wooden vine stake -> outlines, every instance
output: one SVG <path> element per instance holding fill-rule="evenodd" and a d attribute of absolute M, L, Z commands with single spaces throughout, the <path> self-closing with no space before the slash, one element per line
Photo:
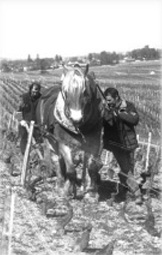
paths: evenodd
<path fill-rule="evenodd" d="M 22 169 L 21 178 L 21 182 L 22 186 L 25 186 L 26 177 L 26 173 L 28 161 L 31 144 L 33 132 L 34 127 L 34 123 L 36 122 L 32 121 L 30 123 L 30 127 L 28 133 L 28 139 L 26 148 L 24 157 L 23 162 Z"/>
<path fill-rule="evenodd" d="M 6 188 L 4 192 L 5 196 L 3 200 L 4 200 L 3 203 L 3 208 L 2 213 L 3 213 L 1 225 L 2 224 L 1 238 L 0 247 L 0 252 L 1 252 L 0 254 L 7 255 L 8 249 L 8 214 L 7 210 L 8 212 L 8 207 L 7 207 L 10 194 L 9 190 L 10 190 L 8 186 L 6 186 Z"/>
<path fill-rule="evenodd" d="M 17 133 L 18 131 L 19 122 L 16 115 L 18 113 L 16 112 L 13 113 L 13 118 L 12 119 L 14 124 L 14 128 Z"/>
<path fill-rule="evenodd" d="M 12 125 L 12 115 L 9 115 L 9 119 L 8 123 L 7 130 L 11 130 L 10 129 Z"/>
<path fill-rule="evenodd" d="M 108 161 L 108 153 L 109 153 L 106 149 L 105 153 L 105 157 L 104 164 L 107 165 Z"/>
<path fill-rule="evenodd" d="M 15 201 L 16 193 L 12 188 L 11 193 L 11 200 L 10 215 L 9 229 L 9 233 L 8 248 L 8 255 L 11 255 L 11 249 L 12 245 L 11 247 L 12 237 L 13 223 L 14 213 L 14 209 Z"/>
<path fill-rule="evenodd" d="M 146 155 L 146 161 L 145 168 L 146 172 L 147 172 L 149 164 L 149 158 L 151 143 L 152 134 L 153 133 L 149 132 L 148 139 L 148 143 Z"/>

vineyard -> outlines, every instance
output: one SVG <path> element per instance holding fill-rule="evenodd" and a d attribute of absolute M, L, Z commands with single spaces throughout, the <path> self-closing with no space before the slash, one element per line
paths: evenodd
<path fill-rule="evenodd" d="M 140 116 L 140 123 L 138 127 L 137 126 L 137 131 L 142 139 L 146 139 L 148 137 L 148 133 L 152 131 L 152 137 L 155 142 L 159 141 L 160 137 L 160 77 L 160 62 L 152 62 L 146 64 L 142 63 L 125 64 L 117 66 L 112 67 L 108 66 L 102 67 L 93 67 L 92 70 L 94 70 L 100 85 L 103 90 L 108 86 L 112 86 L 116 87 L 119 91 L 122 97 L 133 102 L 137 108 L 139 112 Z M 42 85 L 45 87 L 53 86 L 60 79 L 61 75 L 61 69 L 56 70 L 51 72 L 44 75 L 39 75 L 39 73 L 26 73 L 25 75 L 21 74 L 15 74 L 1 75 L 1 97 L 2 113 L 7 111 L 12 114 L 15 109 L 16 109 L 20 94 L 28 90 L 28 86 L 32 80 L 40 80 Z"/>
<path fill-rule="evenodd" d="M 68 225 L 66 234 L 59 234 L 55 231 L 57 223 L 57 217 L 45 217 L 48 215 L 44 211 L 44 204 L 40 202 L 42 194 L 52 196 L 52 202 L 54 199 L 57 210 L 63 202 L 59 200 L 54 192 L 55 178 L 47 177 L 46 182 L 37 186 L 38 192 L 34 202 L 30 200 L 26 190 L 21 187 L 20 178 L 20 172 L 23 159 L 20 153 L 19 144 L 16 139 L 18 130 L 18 124 L 14 117 L 14 113 L 17 109 L 20 95 L 28 90 L 31 81 L 36 80 L 41 82 L 42 90 L 47 87 L 55 86 L 60 80 L 62 69 L 50 70 L 43 74 L 39 72 L 11 73 L 1 73 L 0 78 L 0 109 L 1 119 L 0 123 L 1 139 L 0 151 L 1 149 L 0 194 L 0 236 L 2 255 L 15 255 L 19 254 L 26 255 L 32 254 L 37 255 L 56 254 L 100 254 L 102 248 L 110 241 L 115 238 L 116 241 L 113 253 L 115 255 L 135 255 L 133 254 L 146 255 L 161 254 L 161 241 L 160 234 L 162 230 L 162 221 L 160 216 L 162 207 L 160 200 L 161 189 L 159 180 L 162 178 L 162 173 L 160 168 L 161 154 L 161 133 L 160 120 L 161 116 L 160 105 L 161 87 L 160 89 L 161 67 L 159 61 L 150 61 L 137 63 L 122 64 L 115 66 L 90 67 L 94 71 L 97 79 L 102 90 L 110 86 L 118 89 L 121 97 L 131 101 L 134 103 L 140 116 L 140 122 L 136 129 L 139 142 L 139 147 L 136 152 L 135 157 L 135 171 L 136 181 L 141 183 L 141 173 L 148 171 L 151 176 L 149 176 L 143 186 L 144 194 L 144 202 L 147 195 L 148 185 L 151 185 L 151 212 L 154 219 L 154 223 L 151 231 L 146 227 L 145 220 L 150 212 L 145 202 L 142 206 L 136 206 L 133 201 L 127 206 L 126 210 L 127 220 L 123 214 L 123 210 L 124 204 L 110 203 L 112 196 L 107 196 L 98 203 L 92 204 L 87 204 L 86 201 L 72 200 L 71 204 L 73 208 L 74 215 L 72 220 Z M 115 177 L 116 179 L 119 168 L 111 154 L 103 151 L 101 158 L 104 166 L 100 173 L 104 184 L 108 181 L 110 187 L 102 187 L 100 191 L 101 195 L 111 187 L 114 191 L 116 187 Z M 83 252 L 74 249 L 74 240 L 81 235 L 82 227 L 89 223 L 90 221 L 93 227 L 91 233 L 91 237 L 88 248 Z M 11 211 L 11 207 L 13 196 L 15 196 L 14 214 L 12 235 L 5 235 L 4 227 L 9 232 L 9 226 Z M 109 169 L 115 169 L 116 176 L 111 176 Z M 34 168 L 33 174 L 38 176 L 39 169 Z"/>

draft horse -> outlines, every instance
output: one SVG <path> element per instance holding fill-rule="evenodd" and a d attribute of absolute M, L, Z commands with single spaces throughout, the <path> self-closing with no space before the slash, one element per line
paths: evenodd
<path fill-rule="evenodd" d="M 76 185 L 79 185 L 76 168 L 77 162 L 82 162 L 85 170 L 87 168 L 87 176 L 89 176 L 87 183 L 83 185 L 85 193 L 92 194 L 92 195 L 97 194 L 98 181 L 100 177 L 98 172 L 101 166 L 98 160 L 100 156 L 101 150 L 102 120 L 103 109 L 102 98 L 95 81 L 88 71 L 89 68 L 87 64 L 85 71 L 78 67 L 63 67 L 62 84 L 56 87 L 47 89 L 43 94 L 39 101 L 36 112 L 36 120 L 37 124 L 43 126 L 47 132 L 46 133 L 46 141 L 52 153 L 52 161 L 54 162 L 57 176 L 57 186 L 63 193 L 66 196 L 72 193 L 76 195 Z M 85 181 L 85 171 L 82 171 L 82 177 Z"/>

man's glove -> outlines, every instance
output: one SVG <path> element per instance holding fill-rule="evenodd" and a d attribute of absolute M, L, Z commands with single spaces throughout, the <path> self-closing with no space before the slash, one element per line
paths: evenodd
<path fill-rule="evenodd" d="M 21 120 L 20 123 L 20 125 L 25 127 L 28 126 L 26 121 L 25 120 Z"/>
<path fill-rule="evenodd" d="M 20 125 L 26 128 L 27 132 L 29 132 L 29 127 L 26 121 L 25 120 L 21 120 L 20 123 Z"/>
<path fill-rule="evenodd" d="M 119 113 L 126 112 L 126 109 L 124 108 L 120 108 L 118 111 Z"/>
<path fill-rule="evenodd" d="M 124 116 L 126 114 L 128 114 L 128 113 L 125 108 L 122 108 L 118 110 L 118 113 L 120 117 L 123 115 L 124 112 Z"/>

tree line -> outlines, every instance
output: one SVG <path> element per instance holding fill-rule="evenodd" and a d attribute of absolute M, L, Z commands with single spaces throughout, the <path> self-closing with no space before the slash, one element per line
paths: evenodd
<path fill-rule="evenodd" d="M 53 58 L 40 58 L 38 54 L 37 55 L 35 59 L 32 59 L 30 55 L 30 53 L 27 58 L 28 59 L 22 60 L 5 60 L 1 61 L 1 64 L 0 69 L 4 72 L 8 72 L 15 71 L 20 72 L 28 70 L 33 71 L 37 70 L 41 70 L 42 72 L 49 69 L 54 69 L 59 67 L 59 66 L 62 62 L 62 57 L 59 55 L 57 55 Z"/>
<path fill-rule="evenodd" d="M 91 64 L 94 65 L 113 65 L 118 63 L 122 60 L 126 59 L 131 61 L 142 60 L 140 61 L 147 60 L 155 60 L 160 59 L 161 55 L 161 50 L 153 48 L 149 48 L 149 46 L 147 45 L 143 48 L 139 49 L 135 49 L 125 54 L 113 52 L 112 53 L 110 52 L 102 51 L 102 52 L 98 54 L 94 53 L 89 53 L 88 58 Z"/>
<path fill-rule="evenodd" d="M 150 48 L 147 44 L 146 46 L 140 49 L 135 49 L 125 54 L 121 53 L 103 51 L 99 53 L 89 53 L 88 56 L 84 57 L 83 59 L 80 57 L 74 57 L 68 58 L 68 61 L 75 62 L 83 63 L 88 61 L 89 62 L 91 66 L 100 65 L 113 65 L 118 64 L 118 63 L 123 60 L 130 61 L 142 60 L 140 61 L 155 60 L 160 59 L 161 55 L 161 50 L 153 48 Z M 41 70 L 42 72 L 48 69 L 53 69 L 57 68 L 63 63 L 63 59 L 61 55 L 57 55 L 53 58 L 40 58 L 38 54 L 37 55 L 35 59 L 31 58 L 30 54 L 29 54 L 26 60 L 5 60 L 1 61 L 1 65 L 0 68 L 3 72 L 18 71 L 18 72 L 25 71 L 25 67 L 28 70 Z"/>

